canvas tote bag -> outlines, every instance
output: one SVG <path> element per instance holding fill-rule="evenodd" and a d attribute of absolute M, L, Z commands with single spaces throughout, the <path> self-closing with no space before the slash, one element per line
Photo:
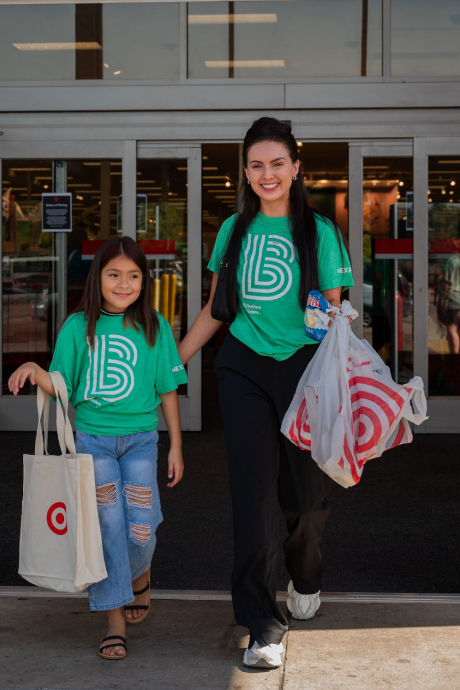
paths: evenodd
<path fill-rule="evenodd" d="M 68 412 L 68 395 L 64 380 L 60 372 L 50 372 L 56 395 L 56 424 L 61 456 L 49 456 L 47 448 L 50 395 L 38 387 L 37 394 L 38 424 L 34 455 L 24 455 L 24 476 L 20 547 L 19 574 L 33 584 L 62 592 L 78 592 L 107 577 L 103 554 L 101 534 L 97 508 L 93 461 L 91 454 L 77 454 Z M 41 424 L 42 413 L 44 421 L 44 439 Z"/>

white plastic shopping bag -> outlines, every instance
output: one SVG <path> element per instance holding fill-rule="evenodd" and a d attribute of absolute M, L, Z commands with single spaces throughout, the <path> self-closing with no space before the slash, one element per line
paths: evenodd
<path fill-rule="evenodd" d="M 359 340 L 352 331 L 347 316 L 354 318 L 357 314 L 348 301 L 344 301 L 340 310 L 333 308 L 337 315 L 317 351 L 300 380 L 293 400 L 283 420 L 281 431 L 297 446 L 311 451 L 313 458 L 324 472 L 342 486 L 349 487 L 359 482 L 366 460 L 381 456 L 384 451 L 399 445 L 411 442 L 412 438 L 409 421 L 419 425 L 426 419 L 426 402 L 422 379 L 418 376 L 402 386 L 392 380 L 390 370 L 366 340 Z"/>
<path fill-rule="evenodd" d="M 19 574 L 33 584 L 63 592 L 75 592 L 82 591 L 91 584 L 107 577 L 103 554 L 101 534 L 97 510 L 93 460 L 91 455 L 76 454 L 76 449 L 68 413 L 68 401 L 67 388 L 60 372 L 50 372 L 56 394 L 56 425 L 62 456 L 50 456 L 47 450 L 48 424 L 50 396 L 41 389 L 37 389 L 38 424 L 34 455 L 24 455 L 24 479 L 20 545 Z M 44 419 L 44 444 L 41 423 L 42 411 Z M 70 452 L 66 455 L 66 446 Z"/>

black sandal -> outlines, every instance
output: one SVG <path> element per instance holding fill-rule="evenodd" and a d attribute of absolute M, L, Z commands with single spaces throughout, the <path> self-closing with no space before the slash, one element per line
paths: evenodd
<path fill-rule="evenodd" d="M 118 660 L 125 659 L 127 655 L 127 651 L 126 640 L 123 636 L 113 635 L 101 639 L 100 643 L 99 654 L 102 658 L 109 660 Z M 114 647 L 116 646 L 120 646 L 124 648 L 126 653 L 122 655 L 117 654 L 113 655 L 104 654 L 103 651 L 108 648 Z M 107 645 L 101 646 L 102 644 L 108 640 L 116 640 L 120 640 L 123 642 L 112 643 Z"/>
<path fill-rule="evenodd" d="M 140 623 L 145 619 L 148 614 L 150 607 L 150 595 L 149 598 L 149 605 L 138 605 L 134 604 L 130 605 L 125 605 L 123 608 L 123 615 L 126 622 L 132 624 Z M 126 610 L 134 610 L 136 609 L 140 609 L 144 611 L 142 615 L 135 618 L 127 618 L 125 614 Z M 150 589 L 150 581 L 149 583 L 150 575 L 150 571 L 148 581 L 145 587 L 138 591 L 133 591 L 133 595 L 136 596 L 140 595 L 144 593 Z"/>

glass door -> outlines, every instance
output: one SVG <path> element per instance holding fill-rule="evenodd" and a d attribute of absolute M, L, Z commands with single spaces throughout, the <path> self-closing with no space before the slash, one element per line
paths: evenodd
<path fill-rule="evenodd" d="M 0 430 L 36 430 L 36 388 L 27 383 L 17 397 L 10 394 L 7 384 L 9 376 L 23 362 L 33 360 L 48 369 L 60 326 L 70 312 L 78 305 L 95 252 L 102 243 L 122 233 L 138 241 L 148 256 L 153 288 L 153 306 L 168 320 L 178 343 L 201 308 L 201 148 L 167 148 L 138 143 L 138 159 L 134 142 L 128 142 L 116 157 L 80 156 L 72 149 L 66 159 L 5 157 L 1 160 L 0 175 L 2 183 L 2 240 L 1 249 L 2 281 Z M 199 430 L 201 425 L 201 359 L 197 356 L 188 366 L 189 383 L 179 390 L 183 430 Z M 42 226 L 43 193 L 71 193 L 71 232 L 48 232 Z M 160 417 L 160 429 L 165 427 Z"/>
<path fill-rule="evenodd" d="M 201 182 L 202 160 L 201 147 L 162 147 L 150 142 L 138 142 L 137 149 L 136 189 L 136 238 L 146 254 L 149 261 L 152 284 L 153 306 L 170 324 L 177 345 L 184 336 L 202 307 L 202 289 L 203 251 L 201 217 Z M 201 355 L 197 354 L 187 366 L 188 383 L 178 389 L 182 428 L 186 430 L 201 430 Z"/>
<path fill-rule="evenodd" d="M 416 335 L 426 343 L 426 350 L 418 356 L 418 367 L 424 379 L 428 402 L 428 419 L 421 427 L 422 433 L 460 433 L 460 203 L 460 138 L 445 138 L 419 140 L 415 163 L 418 172 L 419 202 L 414 206 L 421 232 L 421 240 L 414 248 L 414 264 L 420 275 L 418 290 L 425 302 L 416 316 Z"/>

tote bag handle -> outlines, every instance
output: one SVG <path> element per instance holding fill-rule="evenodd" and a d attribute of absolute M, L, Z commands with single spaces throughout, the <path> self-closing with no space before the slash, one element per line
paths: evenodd
<path fill-rule="evenodd" d="M 72 457 L 76 457 L 76 448 L 71 425 L 68 413 L 68 398 L 67 387 L 63 378 L 59 372 L 55 371 L 50 373 L 56 397 L 56 425 L 59 443 L 62 455 L 65 456 L 67 447 Z M 35 446 L 35 455 L 49 454 L 47 449 L 48 443 L 49 411 L 50 398 L 51 396 L 38 386 L 37 395 L 37 400 L 38 422 Z M 43 413 L 43 432 L 42 430 L 41 419 Z"/>

